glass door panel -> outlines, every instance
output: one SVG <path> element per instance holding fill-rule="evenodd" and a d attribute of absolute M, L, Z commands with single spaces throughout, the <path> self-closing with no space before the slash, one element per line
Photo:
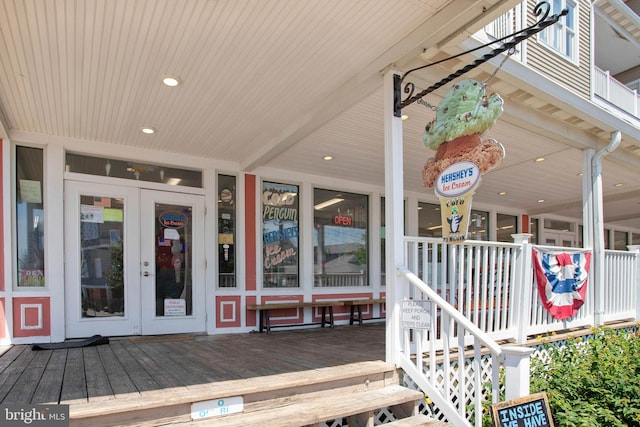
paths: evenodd
<path fill-rule="evenodd" d="M 139 295 L 139 198 L 139 189 L 68 181 L 65 184 L 65 252 L 66 256 L 65 277 L 66 338 L 76 338 L 99 334 L 107 336 L 140 334 Z"/>
<path fill-rule="evenodd" d="M 155 294 L 156 316 L 190 316 L 192 312 L 192 272 L 190 258 L 192 250 L 192 206 L 180 206 L 161 203 L 155 203 L 155 210 L 155 253 Z"/>
<path fill-rule="evenodd" d="M 80 194 L 80 251 L 81 269 L 80 274 L 81 288 L 82 318 L 97 317 L 123 317 L 125 313 L 125 307 L 123 247 L 122 240 L 125 226 L 123 213 L 125 205 L 124 197 L 105 197 Z"/>
<path fill-rule="evenodd" d="M 141 251 L 142 269 L 141 286 L 143 334 L 194 332 L 205 331 L 204 276 L 204 201 L 203 196 L 146 190 L 141 191 Z"/>

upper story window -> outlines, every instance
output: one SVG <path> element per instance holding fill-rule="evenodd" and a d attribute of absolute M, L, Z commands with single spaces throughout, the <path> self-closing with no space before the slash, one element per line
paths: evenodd
<path fill-rule="evenodd" d="M 564 16 L 555 24 L 548 27 L 539 34 L 538 41 L 547 46 L 573 61 L 577 60 L 577 21 L 576 17 L 577 11 L 576 2 L 572 0 L 548 0 L 551 6 L 551 15 L 558 14 L 564 9 L 568 9 L 568 14 Z"/>

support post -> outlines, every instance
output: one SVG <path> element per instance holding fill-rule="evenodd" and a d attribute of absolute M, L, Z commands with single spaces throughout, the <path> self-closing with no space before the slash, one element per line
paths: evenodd
<path fill-rule="evenodd" d="M 532 235 L 527 233 L 511 234 L 515 244 L 521 244 L 521 250 L 516 260 L 516 265 L 518 269 L 516 273 L 517 282 L 514 290 L 514 294 L 511 303 L 515 312 L 514 316 L 516 320 L 516 343 L 520 344 L 524 344 L 527 340 L 531 314 L 533 277 L 532 276 L 532 250 L 529 241 Z"/>
<path fill-rule="evenodd" d="M 508 347 L 503 347 L 505 374 L 505 400 L 510 400 L 526 396 L 530 394 L 530 357 L 534 350 L 533 348 L 523 347 Z"/>
<path fill-rule="evenodd" d="M 397 105 L 399 93 L 400 74 L 393 70 L 388 70 L 384 77 L 384 119 L 385 175 L 385 230 L 386 248 L 385 256 L 387 300 L 386 333 L 386 361 L 399 365 L 399 356 L 401 349 L 401 332 L 400 323 L 402 294 L 407 282 L 405 277 L 398 274 L 397 267 L 405 265 L 404 235 L 403 168 L 403 148 L 402 119 L 397 113 Z"/>
<path fill-rule="evenodd" d="M 600 326 L 604 324 L 606 287 L 605 281 L 604 260 L 605 256 L 603 206 L 602 173 L 602 158 L 615 150 L 619 145 L 621 141 L 621 134 L 618 130 L 611 133 L 611 139 L 609 145 L 598 151 L 591 159 L 593 206 L 593 234 L 594 238 L 593 253 L 593 284 L 595 300 L 594 311 L 594 322 L 595 326 Z"/>

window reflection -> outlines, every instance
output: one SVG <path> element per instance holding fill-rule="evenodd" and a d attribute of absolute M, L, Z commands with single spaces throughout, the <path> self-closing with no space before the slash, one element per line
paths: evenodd
<path fill-rule="evenodd" d="M 236 176 L 218 175 L 218 263 L 219 279 L 218 286 L 227 288 L 236 287 L 236 273 L 235 268 L 236 254 L 235 250 L 236 246 L 236 237 L 235 233 L 236 227 Z"/>
<path fill-rule="evenodd" d="M 517 224 L 517 216 L 497 213 L 497 230 L 496 234 L 498 242 L 513 242 L 512 234 L 518 233 Z"/>
<path fill-rule="evenodd" d="M 473 240 L 482 240 L 489 241 L 489 213 L 485 211 L 471 210 L 470 222 L 469 224 L 468 239 Z"/>
<path fill-rule="evenodd" d="M 418 202 L 418 214 L 419 226 L 418 235 L 421 237 L 433 237 L 435 238 L 442 237 L 442 229 L 441 210 L 440 205 L 436 204 Z"/>
<path fill-rule="evenodd" d="M 44 218 L 45 213 L 43 201 L 43 150 L 34 148 L 17 146 L 16 151 L 16 198 L 17 242 L 16 246 L 17 256 L 17 287 L 45 287 Z"/>
<path fill-rule="evenodd" d="M 368 196 L 364 195 L 320 189 L 314 189 L 314 277 L 314 285 L 318 287 L 328 287 L 369 286 L 368 277 Z"/>
<path fill-rule="evenodd" d="M 263 287 L 270 288 L 299 287 L 299 188 L 295 185 L 263 182 L 262 193 L 262 221 L 263 243 Z"/>
<path fill-rule="evenodd" d="M 171 185 L 202 188 L 202 172 L 200 171 L 176 168 L 160 165 L 122 160 L 87 156 L 73 153 L 66 153 L 66 171 L 85 174 L 160 183 Z"/>

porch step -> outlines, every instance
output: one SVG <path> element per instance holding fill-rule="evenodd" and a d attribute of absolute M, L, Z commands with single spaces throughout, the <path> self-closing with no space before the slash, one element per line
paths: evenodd
<path fill-rule="evenodd" d="M 399 375 L 394 365 L 379 361 L 368 361 L 318 369 L 171 389 L 155 390 L 124 398 L 70 405 L 70 426 L 154 426 L 171 424 L 201 426 L 299 426 L 315 425 L 328 420 L 347 418 L 350 426 L 364 426 L 373 425 L 373 414 L 376 409 L 388 408 L 398 420 L 417 414 L 418 403 L 423 399 L 422 393 L 399 386 Z M 243 412 L 209 418 L 199 421 L 191 420 L 192 403 L 234 398 L 243 397 Z M 407 426 L 420 425 L 405 421 Z"/>
<path fill-rule="evenodd" d="M 444 421 L 440 421 L 432 418 L 423 414 L 419 414 L 414 416 L 400 419 L 389 423 L 385 423 L 383 427 L 419 427 L 423 426 L 434 427 L 449 427 L 452 425 Z"/>
<path fill-rule="evenodd" d="M 315 393 L 299 395 L 280 400 L 267 401 L 263 402 L 264 407 L 258 410 L 190 423 L 193 427 L 204 425 L 208 427 L 235 427 L 258 426 L 281 427 L 315 426 L 322 422 L 338 419 L 347 418 L 350 426 L 372 426 L 374 422 L 374 411 L 381 408 L 391 407 L 395 417 L 408 417 L 416 414 L 418 402 L 423 398 L 423 393 L 397 385 L 390 385 L 383 388 L 352 393 L 346 390 L 340 390 L 329 395 L 319 396 Z"/>

